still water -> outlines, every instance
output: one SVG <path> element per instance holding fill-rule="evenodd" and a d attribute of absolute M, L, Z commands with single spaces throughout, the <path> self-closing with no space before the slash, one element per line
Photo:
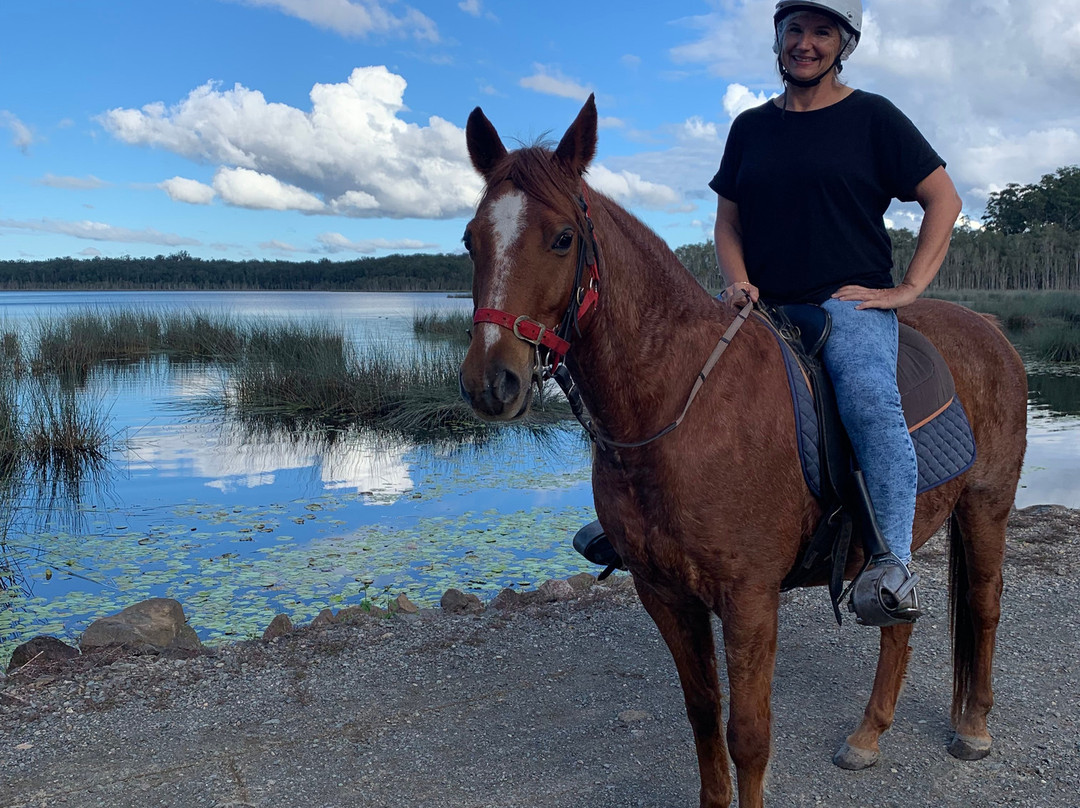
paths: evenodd
<path fill-rule="evenodd" d="M 525 587 L 592 568 L 569 545 L 576 528 L 592 519 L 588 448 L 576 425 L 560 429 L 542 441 L 512 432 L 480 447 L 437 447 L 350 433 L 332 441 L 312 434 L 258 433 L 199 405 L 227 382 L 221 369 L 172 366 L 165 362 L 93 376 L 87 392 L 107 414 L 115 445 L 105 477 L 86 482 L 76 491 L 42 490 L 21 501 L 7 535 L 0 537 L 0 559 L 14 571 L 0 601 L 0 661 L 20 639 L 46 632 L 73 642 L 91 620 L 151 596 L 178 598 L 203 641 L 257 636 L 278 611 L 304 623 L 321 610 L 371 601 L 378 605 L 404 591 L 417 604 L 432 605 L 450 585 L 490 598 L 504 586 Z M 472 302 L 439 294 L 158 292 L 58 293 L 0 293 L 0 327 L 10 331 L 43 318 L 91 309 L 195 310 L 262 322 L 314 320 L 341 324 L 360 343 L 411 343 L 413 311 L 470 307 Z M 1057 503 L 1080 508 L 1080 368 L 1030 368 L 1029 448 L 1017 504 Z"/>

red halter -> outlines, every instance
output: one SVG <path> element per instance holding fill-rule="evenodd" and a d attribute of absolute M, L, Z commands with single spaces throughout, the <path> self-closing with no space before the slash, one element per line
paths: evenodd
<path fill-rule="evenodd" d="M 584 237 L 580 239 L 577 265 L 572 296 L 561 323 L 555 327 L 549 327 L 525 315 L 516 316 L 501 310 L 489 308 L 479 308 L 474 313 L 473 323 L 492 323 L 512 331 L 517 338 L 539 347 L 547 347 L 551 373 L 557 367 L 570 349 L 569 334 L 577 328 L 579 321 L 597 306 L 599 279 L 598 268 L 599 250 L 589 212 L 587 186 L 582 182 L 582 196 L 578 199 L 585 216 L 593 260 L 588 263 L 588 245 Z M 588 279 L 583 278 L 588 268 Z"/>

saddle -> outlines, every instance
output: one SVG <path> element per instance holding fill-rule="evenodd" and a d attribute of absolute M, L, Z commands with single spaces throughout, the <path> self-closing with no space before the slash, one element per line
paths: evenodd
<path fill-rule="evenodd" d="M 785 591 L 826 577 L 836 618 L 841 623 L 840 603 L 843 598 L 844 574 L 852 539 L 859 539 L 866 559 L 888 551 L 877 526 L 862 472 L 857 468 L 846 432 L 841 424 L 831 384 L 819 357 L 831 329 L 831 318 L 822 307 L 809 304 L 790 304 L 782 306 L 759 306 L 757 313 L 780 342 L 791 390 L 799 439 L 800 461 L 808 487 L 821 503 L 823 515 L 810 541 L 781 585 Z M 905 416 L 919 462 L 919 493 L 941 484 L 967 470 L 974 461 L 975 448 L 970 426 L 956 393 L 954 380 L 943 358 L 928 340 L 912 328 L 901 324 L 897 376 Z"/>

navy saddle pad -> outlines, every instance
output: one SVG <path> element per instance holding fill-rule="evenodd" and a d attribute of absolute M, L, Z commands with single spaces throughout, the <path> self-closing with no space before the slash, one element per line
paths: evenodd
<path fill-rule="evenodd" d="M 940 354 L 926 338 L 908 326 L 900 323 L 900 347 L 897 369 L 897 376 L 905 417 L 918 459 L 918 492 L 922 493 L 952 479 L 970 468 L 975 458 L 975 444 L 969 421 L 956 392 L 952 375 Z M 790 385 L 800 449 L 800 460 L 807 485 L 815 496 L 821 496 L 821 465 L 818 423 L 809 381 L 784 339 L 770 327 L 781 348 Z"/>

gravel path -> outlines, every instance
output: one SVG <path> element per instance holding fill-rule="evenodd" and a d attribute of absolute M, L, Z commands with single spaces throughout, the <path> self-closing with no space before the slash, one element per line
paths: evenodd
<path fill-rule="evenodd" d="M 50 806 L 297 806 L 385 808 L 543 806 L 696 806 L 697 765 L 672 661 L 656 630 L 623 581 L 564 602 L 463 618 L 430 613 L 306 631 L 269 643 L 241 643 L 189 661 L 131 657 L 106 667 L 75 666 L 34 679 L 26 674 L 0 678 L 0 808 Z M 950 682 L 943 539 L 917 558 L 928 613 L 915 632 L 908 682 L 877 767 L 858 773 L 840 771 L 828 762 L 835 747 L 858 723 L 872 680 L 878 634 L 849 622 L 837 630 L 823 589 L 794 593 L 785 599 L 774 688 L 774 750 L 766 794 L 769 806 L 1004 806 L 1080 807 L 1080 512 L 1042 505 L 1017 513 L 1012 520 L 996 675 L 997 704 L 990 718 L 995 748 L 986 760 L 964 764 L 946 754 Z"/>

